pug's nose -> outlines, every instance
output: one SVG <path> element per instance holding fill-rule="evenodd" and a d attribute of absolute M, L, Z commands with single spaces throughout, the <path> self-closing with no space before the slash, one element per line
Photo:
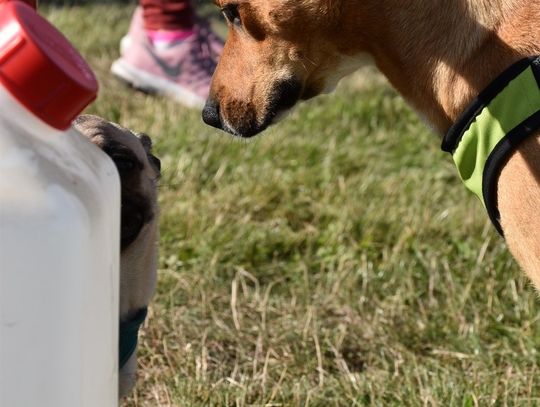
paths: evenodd
<path fill-rule="evenodd" d="M 202 114 L 202 118 L 205 123 L 215 128 L 222 129 L 222 125 L 220 117 L 219 108 L 219 104 L 212 100 L 208 99 L 203 109 Z"/>

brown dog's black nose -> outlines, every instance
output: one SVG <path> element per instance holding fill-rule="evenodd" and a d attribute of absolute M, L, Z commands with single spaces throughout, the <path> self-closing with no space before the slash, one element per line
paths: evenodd
<path fill-rule="evenodd" d="M 222 125 L 220 117 L 219 108 L 219 104 L 212 100 L 208 99 L 203 109 L 202 114 L 203 121 L 207 124 L 216 128 L 222 129 Z"/>

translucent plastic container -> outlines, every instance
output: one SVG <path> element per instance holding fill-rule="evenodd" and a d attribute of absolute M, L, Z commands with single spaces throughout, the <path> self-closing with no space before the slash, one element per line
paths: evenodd
<path fill-rule="evenodd" d="M 95 96 L 97 89 L 95 78 L 84 61 L 61 35 L 27 5 L 17 2 L 0 3 L 0 407 L 112 407 L 117 405 L 120 208 L 120 181 L 113 162 L 100 150 L 70 126 L 71 121 Z"/>

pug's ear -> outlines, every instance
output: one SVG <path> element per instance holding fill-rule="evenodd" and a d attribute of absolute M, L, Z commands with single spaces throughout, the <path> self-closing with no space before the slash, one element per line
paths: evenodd
<path fill-rule="evenodd" d="M 152 148 L 153 144 L 151 138 L 147 134 L 143 133 L 137 133 L 136 135 L 139 139 L 147 155 L 149 161 L 154 168 L 158 173 L 161 173 L 161 161 L 157 157 L 152 154 Z"/>
<path fill-rule="evenodd" d="M 136 135 L 139 139 L 144 148 L 147 153 L 151 153 L 152 148 L 153 144 L 151 138 L 147 134 L 143 133 L 136 133 Z"/>
<path fill-rule="evenodd" d="M 160 176 L 161 174 L 161 162 L 159 158 L 150 153 L 147 154 L 150 163 L 158 173 Z"/>

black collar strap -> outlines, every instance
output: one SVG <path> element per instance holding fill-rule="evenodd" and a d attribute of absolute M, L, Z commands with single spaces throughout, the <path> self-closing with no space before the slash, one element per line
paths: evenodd
<path fill-rule="evenodd" d="M 120 323 L 119 332 L 119 367 L 121 370 L 136 350 L 138 338 L 138 332 L 147 315 L 147 308 L 142 308 L 130 319 Z"/>
<path fill-rule="evenodd" d="M 523 140 L 540 128 L 540 57 L 531 57 L 519 61 L 510 67 L 498 77 L 473 101 L 447 133 L 443 140 L 442 149 L 452 154 L 463 182 L 471 190 L 482 200 L 493 223 L 501 235 L 503 234 L 497 203 L 497 185 L 499 174 L 511 154 Z"/>

